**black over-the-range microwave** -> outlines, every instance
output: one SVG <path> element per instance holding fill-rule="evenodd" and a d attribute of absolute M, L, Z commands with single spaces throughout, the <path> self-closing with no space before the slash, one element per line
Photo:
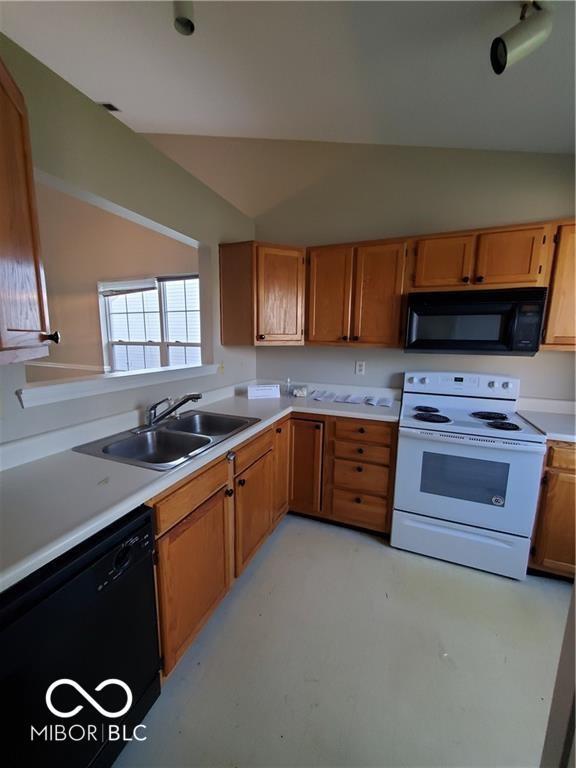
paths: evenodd
<path fill-rule="evenodd" d="M 446 292 L 414 293 L 409 295 L 405 350 L 438 353 L 469 353 L 513 355 L 533 355 L 538 351 L 542 332 L 546 300 L 546 288 L 530 288 L 526 289 L 511 289 Z"/>

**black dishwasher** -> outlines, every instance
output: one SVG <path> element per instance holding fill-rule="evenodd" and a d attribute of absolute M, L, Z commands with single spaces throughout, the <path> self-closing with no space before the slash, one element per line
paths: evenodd
<path fill-rule="evenodd" d="M 3 763 L 7 766 L 33 765 L 66 768 L 103 768 L 112 764 L 127 741 L 147 738 L 142 719 L 160 693 L 160 667 L 153 567 L 154 536 L 150 509 L 142 506 L 0 594 L 1 693 L 3 705 Z"/>

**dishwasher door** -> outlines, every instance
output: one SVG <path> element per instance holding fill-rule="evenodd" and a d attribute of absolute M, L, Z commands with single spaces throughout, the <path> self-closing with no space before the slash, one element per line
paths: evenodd
<path fill-rule="evenodd" d="M 2 663 L 0 675 L 4 714 L 4 754 L 9 753 L 7 765 L 57 765 L 63 768 L 101 767 L 110 765 L 130 737 L 145 737 L 145 728 L 134 729 L 159 694 L 159 655 L 153 567 L 154 538 L 150 510 L 144 507 L 136 510 L 0 595 L 0 648 Z"/>

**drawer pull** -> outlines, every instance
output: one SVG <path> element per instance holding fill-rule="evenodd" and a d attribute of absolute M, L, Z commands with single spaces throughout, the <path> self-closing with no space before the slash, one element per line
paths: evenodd
<path fill-rule="evenodd" d="M 234 493 L 233 489 L 228 488 L 225 492 L 225 496 L 230 497 L 231 497 L 235 494 Z"/>
<path fill-rule="evenodd" d="M 359 504 L 362 503 L 362 499 L 360 497 L 356 497 L 355 499 L 355 503 Z"/>
<path fill-rule="evenodd" d="M 364 449 L 362 448 L 358 448 L 357 451 L 358 454 L 364 454 Z"/>
<path fill-rule="evenodd" d="M 280 434 L 282 433 L 282 429 L 283 428 L 279 427 L 277 428 L 276 429 L 276 433 Z"/>
<path fill-rule="evenodd" d="M 364 434 L 366 431 L 367 430 L 363 427 L 359 427 L 358 430 L 359 433 Z"/>
<path fill-rule="evenodd" d="M 363 473 L 363 467 L 359 466 L 357 466 L 356 469 L 356 471 L 361 473 L 362 471 Z"/>
<path fill-rule="evenodd" d="M 320 430 L 321 429 L 321 425 L 320 424 L 316 424 L 315 427 L 316 430 Z"/>
<path fill-rule="evenodd" d="M 244 479 L 239 479 L 238 482 L 240 486 L 244 486 L 246 484 L 246 480 Z"/>

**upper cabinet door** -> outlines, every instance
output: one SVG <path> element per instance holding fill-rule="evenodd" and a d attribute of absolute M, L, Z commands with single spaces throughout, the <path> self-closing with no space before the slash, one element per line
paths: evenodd
<path fill-rule="evenodd" d="M 305 270 L 303 249 L 289 249 L 262 245 L 257 247 L 257 315 L 256 344 L 285 342 L 304 343 L 304 324 Z"/>
<path fill-rule="evenodd" d="M 48 331 L 47 305 L 43 271 L 40 259 L 38 230 L 26 109 L 23 97 L 4 65 L 0 60 L 0 362 L 10 362 L 48 355 L 47 340 L 43 337 Z"/>
<path fill-rule="evenodd" d="M 308 318 L 307 335 L 308 341 L 328 343 L 348 342 L 350 335 L 352 289 L 352 275 L 353 249 L 348 246 L 328 247 L 310 249 Z"/>
<path fill-rule="evenodd" d="M 401 327 L 401 305 L 406 243 L 395 243 L 360 247 L 356 249 L 354 311 L 352 342 L 356 342 L 392 346 L 399 346 Z"/>
<path fill-rule="evenodd" d="M 545 339 L 545 344 L 553 344 L 572 345 L 576 344 L 576 303 L 575 299 L 576 269 L 575 263 L 576 243 L 576 232 L 575 225 L 560 226 L 559 238 L 556 251 Z"/>
<path fill-rule="evenodd" d="M 543 248 L 546 231 L 544 227 L 527 229 L 497 232 L 486 234 L 480 234 L 479 239 L 474 282 L 478 284 L 532 284 L 540 282 L 540 276 L 544 269 L 543 259 L 545 254 Z"/>
<path fill-rule="evenodd" d="M 473 265 L 474 235 L 459 237 L 443 237 L 419 240 L 417 244 L 414 284 L 415 288 L 434 287 L 461 287 L 469 283 L 472 279 Z"/>

